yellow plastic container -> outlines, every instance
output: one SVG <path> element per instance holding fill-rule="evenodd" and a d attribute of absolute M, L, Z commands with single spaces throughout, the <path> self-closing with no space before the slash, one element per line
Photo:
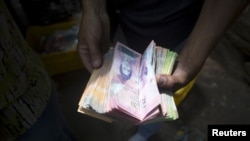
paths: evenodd
<path fill-rule="evenodd" d="M 75 70 L 81 69 L 84 67 L 82 63 L 79 55 L 75 47 L 74 49 L 62 52 L 58 52 L 47 54 L 40 55 L 41 58 L 44 63 L 46 69 L 49 74 L 52 75 L 63 73 Z M 27 29 L 26 39 L 29 46 L 33 48 L 35 50 L 40 47 L 40 44 L 42 37 L 52 35 L 55 31 L 62 30 L 66 30 L 77 24 L 77 22 L 73 21 L 68 21 L 70 22 L 65 22 L 48 25 L 42 26 L 32 26 Z"/>

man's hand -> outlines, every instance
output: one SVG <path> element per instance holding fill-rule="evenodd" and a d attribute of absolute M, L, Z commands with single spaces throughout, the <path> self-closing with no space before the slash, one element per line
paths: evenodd
<path fill-rule="evenodd" d="M 174 69 L 172 74 L 170 75 L 160 75 L 156 76 L 157 82 L 159 87 L 162 87 L 170 89 L 174 92 L 181 88 L 185 86 L 197 76 L 204 63 L 200 62 L 201 63 L 197 66 L 195 66 L 191 63 L 184 61 L 179 60 L 176 62 L 176 66 Z M 191 67 L 192 66 L 194 67 Z"/>
<path fill-rule="evenodd" d="M 228 28 L 231 24 L 242 12 L 248 4 L 249 4 L 250 0 L 205 0 L 201 13 L 195 26 L 179 56 L 178 57 L 176 66 L 173 71 L 173 75 L 165 75 L 157 76 L 158 85 L 167 88 L 172 89 L 174 92 L 187 84 L 196 77 L 203 66 L 212 49 L 216 46 L 217 43 Z"/>
<path fill-rule="evenodd" d="M 103 53 L 108 49 L 110 41 L 109 38 L 110 27 L 109 23 L 109 19 L 108 15 L 106 11 L 106 1 L 104 0 L 82 0 L 83 10 L 80 28 L 78 36 L 78 43 L 77 47 L 82 61 L 86 69 L 90 72 L 94 69 L 101 67 L 102 63 L 102 61 Z"/>

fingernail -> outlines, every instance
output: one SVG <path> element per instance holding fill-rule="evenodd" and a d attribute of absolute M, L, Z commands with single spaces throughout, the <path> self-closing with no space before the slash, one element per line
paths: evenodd
<path fill-rule="evenodd" d="M 93 61 L 93 67 L 99 67 L 101 64 L 101 60 L 97 60 L 99 59 Z"/>
<path fill-rule="evenodd" d="M 161 76 L 160 75 L 159 81 L 159 85 L 163 86 L 164 85 L 165 85 L 167 80 L 166 79 L 165 77 Z"/>

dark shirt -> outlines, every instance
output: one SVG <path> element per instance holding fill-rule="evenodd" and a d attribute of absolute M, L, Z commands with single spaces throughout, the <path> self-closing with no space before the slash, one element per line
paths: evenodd
<path fill-rule="evenodd" d="M 130 0 L 123 3 L 114 2 L 109 7 L 113 13 L 111 11 L 110 19 L 120 24 L 122 28 L 128 42 L 128 46 L 142 53 L 145 49 L 145 47 L 149 44 L 151 40 L 155 41 L 157 45 L 163 46 L 168 48 L 173 49 L 184 40 L 185 40 L 192 30 L 197 19 L 199 15 L 203 2 L 203 0 L 136 0 L 130 1 Z M 119 12 L 116 11 L 119 10 Z"/>

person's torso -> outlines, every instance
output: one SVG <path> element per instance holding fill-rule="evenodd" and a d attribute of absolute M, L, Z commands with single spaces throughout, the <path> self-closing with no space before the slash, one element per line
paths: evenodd
<path fill-rule="evenodd" d="M 118 19 L 123 30 L 126 36 L 129 43 L 129 46 L 136 49 L 138 46 L 145 47 L 149 44 L 151 40 L 155 40 L 158 45 L 169 48 L 174 48 L 189 35 L 199 15 L 203 0 L 133 0 L 135 1 L 130 0 L 126 1 L 124 0 L 113 2 L 116 0 L 111 0 L 109 4 L 111 5 L 110 7 L 114 9 L 115 12 L 119 11 Z M 141 52 L 144 50 L 137 49 Z"/>

